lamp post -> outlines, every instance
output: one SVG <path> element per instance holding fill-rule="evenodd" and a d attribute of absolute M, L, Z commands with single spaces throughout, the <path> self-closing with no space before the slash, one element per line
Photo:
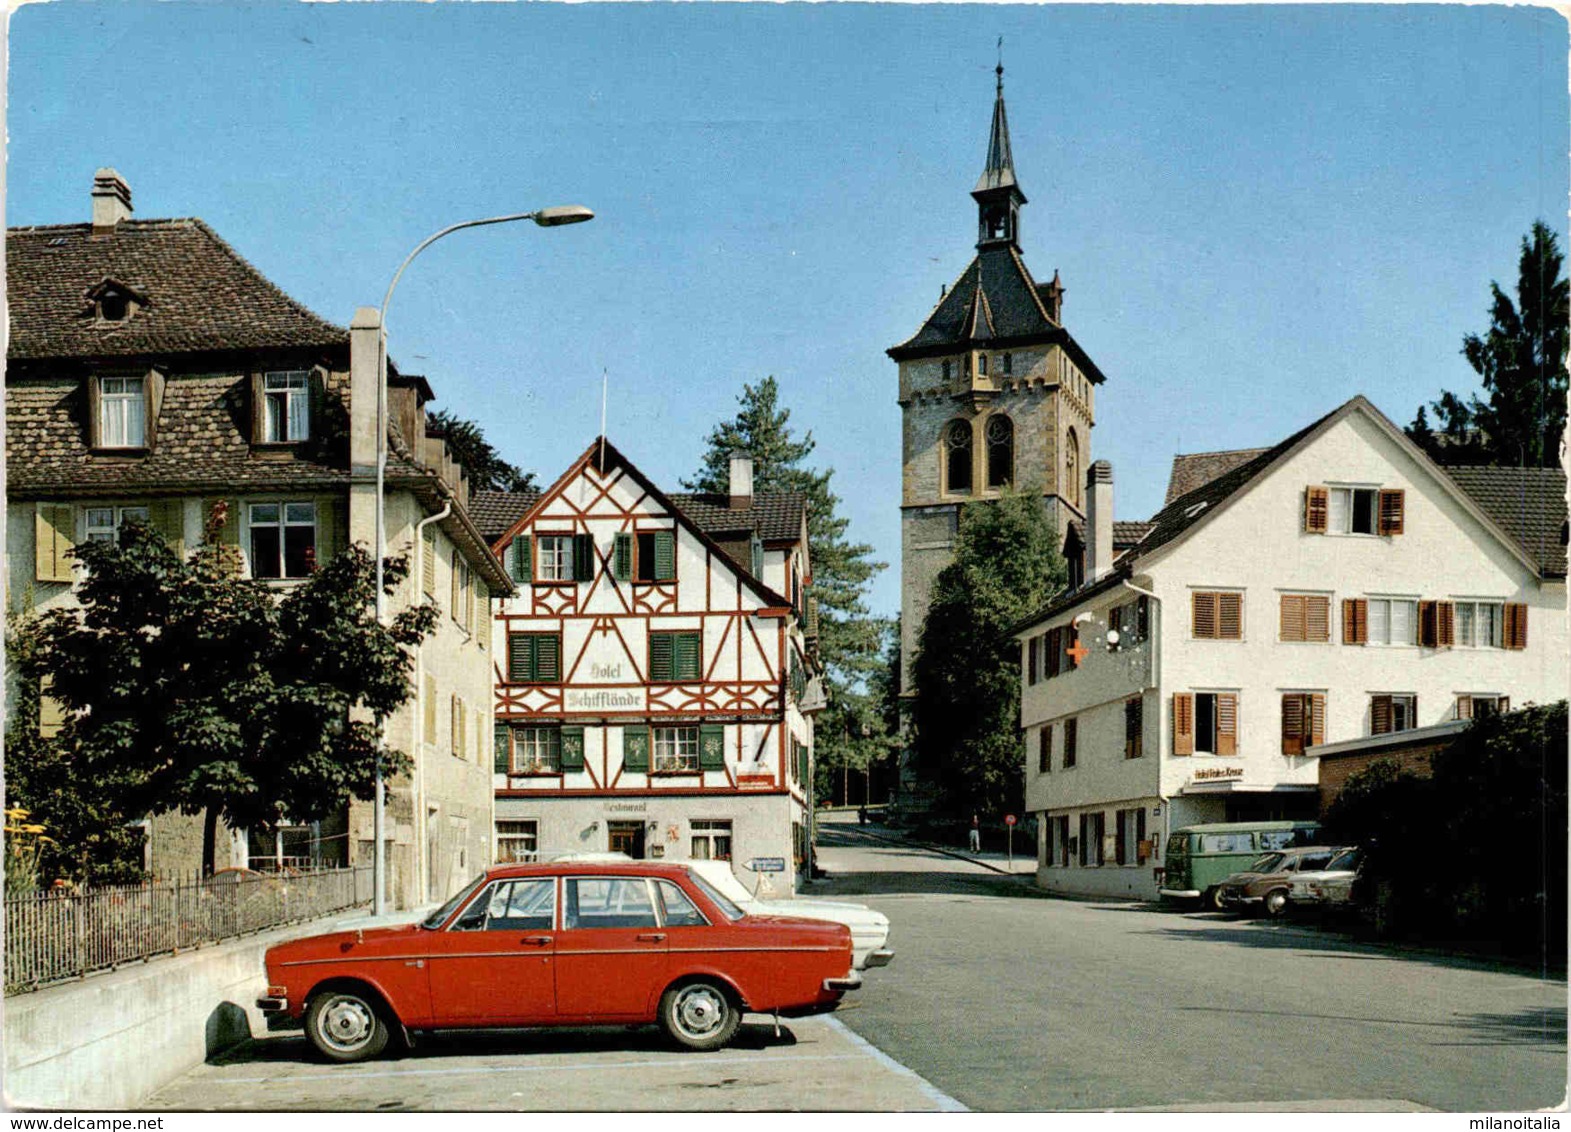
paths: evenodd
<path fill-rule="evenodd" d="M 386 600 L 383 562 L 386 550 L 384 482 L 387 457 L 387 377 L 386 314 L 401 276 L 416 256 L 439 239 L 462 229 L 528 220 L 542 227 L 553 227 L 584 222 L 593 218 L 594 213 L 582 205 L 548 207 L 535 211 L 466 221 L 447 226 L 426 238 L 411 251 L 396 271 L 384 297 L 378 316 L 378 367 L 376 436 L 375 545 L 375 614 L 379 625 L 386 622 Z M 384 836 L 384 788 L 380 752 L 385 742 L 385 723 L 384 719 L 379 725 L 377 762 L 375 771 L 373 821 L 373 915 L 383 915 L 386 908 L 386 854 Z"/>

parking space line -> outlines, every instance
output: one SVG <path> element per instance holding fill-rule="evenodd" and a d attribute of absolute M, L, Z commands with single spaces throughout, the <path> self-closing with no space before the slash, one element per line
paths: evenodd
<path fill-rule="evenodd" d="M 940 1111 L 957 1112 L 970 1112 L 969 1108 L 944 1092 L 931 1082 L 884 1052 L 853 1031 L 837 1018 L 827 1015 L 825 1021 L 859 1048 L 894 1072 L 914 1079 L 922 1093 L 935 1103 Z"/>

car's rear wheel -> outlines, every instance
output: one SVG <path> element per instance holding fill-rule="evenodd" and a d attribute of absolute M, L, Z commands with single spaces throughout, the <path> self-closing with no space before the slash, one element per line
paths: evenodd
<path fill-rule="evenodd" d="M 1262 901 L 1262 909 L 1265 915 L 1270 918 L 1278 918 L 1282 916 L 1286 909 L 1288 901 L 1288 894 L 1286 890 L 1278 888 L 1266 893 Z"/>
<path fill-rule="evenodd" d="M 306 1033 L 317 1050 L 329 1060 L 345 1063 L 368 1059 L 382 1052 L 389 1040 L 389 1029 L 377 1001 L 368 993 L 355 989 L 338 989 L 321 992 L 312 999 L 306 1014 Z"/>
<path fill-rule="evenodd" d="M 691 1050 L 708 1051 L 722 1048 L 732 1040 L 741 1022 L 741 1011 L 728 988 L 715 981 L 704 979 L 692 979 L 669 988 L 662 997 L 659 1010 L 660 1021 L 667 1034 L 678 1044 Z"/>
<path fill-rule="evenodd" d="M 1222 900 L 1220 886 L 1214 886 L 1204 891 L 1201 900 L 1201 907 L 1206 910 L 1213 911 L 1224 911 L 1226 907 Z"/>

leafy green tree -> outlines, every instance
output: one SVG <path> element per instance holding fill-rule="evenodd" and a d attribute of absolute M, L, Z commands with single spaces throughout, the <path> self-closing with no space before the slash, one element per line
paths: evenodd
<path fill-rule="evenodd" d="M 57 758 L 76 780 L 95 782 L 120 816 L 176 811 L 205 814 L 204 866 L 213 868 L 218 820 L 242 828 L 321 819 L 339 810 L 349 797 L 372 797 L 379 723 L 409 697 L 413 647 L 436 626 L 434 605 L 404 609 L 382 627 L 374 618 L 374 561 L 361 547 L 352 547 L 322 564 L 308 579 L 279 598 L 265 583 L 237 576 L 231 552 L 215 538 L 223 516 L 214 514 L 207 540 L 183 562 L 149 526 L 128 522 L 116 542 L 87 542 L 73 552 L 88 569 L 78 591 L 79 607 L 46 612 L 36 625 L 36 645 L 18 670 L 29 684 L 46 679 L 67 717 L 38 773 Z M 395 557 L 385 563 L 385 583 L 390 593 L 407 575 L 407 561 Z M 388 776 L 406 771 L 411 761 L 400 751 L 383 751 L 382 766 Z M 44 825 L 59 828 L 46 800 L 34 800 Z"/>
<path fill-rule="evenodd" d="M 1049 600 L 1067 581 L 1067 569 L 1048 518 L 1039 498 L 1014 492 L 997 500 L 969 502 L 962 508 L 954 560 L 937 575 L 913 664 L 915 761 L 938 787 L 941 804 L 953 817 L 1018 810 L 1023 798 L 1023 762 L 1019 724 L 1019 647 L 1007 636 L 1010 628 Z"/>
<path fill-rule="evenodd" d="M 1447 464 L 1486 463 L 1515 466 L 1558 466 L 1560 440 L 1566 421 L 1568 284 L 1562 272 L 1563 258 L 1555 233 L 1540 220 L 1522 240 L 1515 302 L 1492 281 L 1491 325 L 1484 335 L 1468 334 L 1461 351 L 1478 375 L 1487 400 L 1474 394 L 1467 400 L 1447 390 L 1432 405 L 1442 426 L 1438 433 L 1430 430 L 1422 409 L 1407 433 L 1436 459 Z"/>
<path fill-rule="evenodd" d="M 443 409 L 428 414 L 427 431 L 444 437 L 452 456 L 468 471 L 471 489 L 477 491 L 523 492 L 536 489 L 535 473 L 522 471 L 519 467 L 505 460 L 487 440 L 479 426 L 473 422 L 460 418 Z"/>
<path fill-rule="evenodd" d="M 848 540 L 849 519 L 837 513 L 840 500 L 831 487 L 833 469 L 817 470 L 805 464 L 817 445 L 810 430 L 798 440 L 789 424 L 790 410 L 779 405 L 779 384 L 772 375 L 755 384 L 744 384 L 736 417 L 717 425 L 710 433 L 699 471 L 682 485 L 697 492 L 724 493 L 728 490 L 729 458 L 735 451 L 746 451 L 754 461 L 754 492 L 796 492 L 806 496 L 812 583 L 810 594 L 819 609 L 820 658 L 825 670 L 832 713 L 837 699 L 861 693 L 867 678 L 877 669 L 886 622 L 871 615 L 864 600 L 869 581 L 887 565 L 872 559 L 873 547 Z M 850 748 L 851 716 L 859 728 L 869 713 L 847 704 L 844 715 L 821 717 L 816 736 L 816 759 L 821 766 L 841 766 L 858 757 Z"/>

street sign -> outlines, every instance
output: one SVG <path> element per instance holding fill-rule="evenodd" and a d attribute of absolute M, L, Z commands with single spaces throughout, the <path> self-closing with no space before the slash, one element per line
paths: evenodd
<path fill-rule="evenodd" d="M 762 873 L 783 873 L 785 869 L 785 858 L 753 858 L 750 864 L 751 871 Z"/>
<path fill-rule="evenodd" d="M 1007 826 L 1015 826 L 1017 823 L 1016 815 L 1012 814 L 1007 814 L 1004 819 Z"/>

